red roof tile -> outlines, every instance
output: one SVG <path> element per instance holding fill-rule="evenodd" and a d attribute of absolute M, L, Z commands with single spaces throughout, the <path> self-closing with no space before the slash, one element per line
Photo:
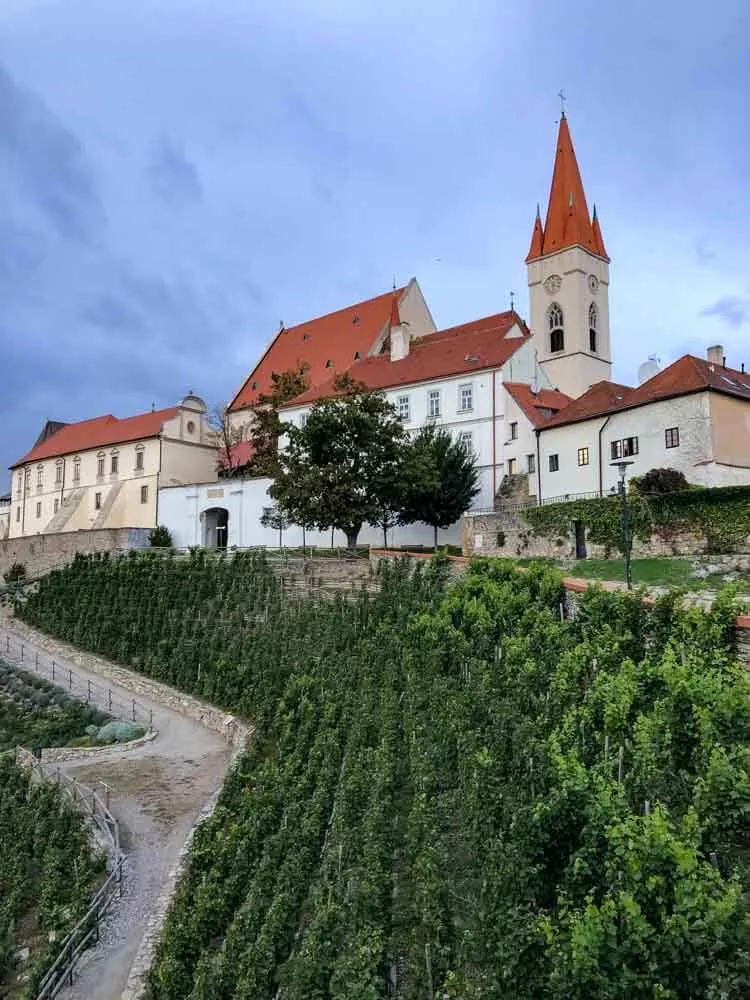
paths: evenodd
<path fill-rule="evenodd" d="M 512 310 L 415 339 L 411 342 L 409 355 L 399 361 L 391 361 L 388 354 L 367 358 L 349 367 L 348 372 L 351 377 L 372 389 L 383 389 L 499 367 L 527 340 L 530 334 L 522 319 Z M 318 399 L 336 395 L 332 377 L 318 386 L 314 386 L 289 403 L 288 407 L 306 405 Z M 506 339 L 506 335 L 515 325 L 523 335 Z"/>
<path fill-rule="evenodd" d="M 685 355 L 638 387 L 631 388 L 607 382 L 599 382 L 559 413 L 545 421 L 543 429 L 572 423 L 661 400 L 690 394 L 695 392 L 709 390 L 743 399 L 750 403 L 750 375 L 733 369 L 724 367 L 690 355 Z"/>
<path fill-rule="evenodd" d="M 532 392 L 532 387 L 524 383 L 515 383 L 505 382 L 504 387 L 515 401 L 534 428 L 540 426 L 546 419 L 562 410 L 572 402 L 572 398 L 561 392 L 544 388 L 539 389 L 536 393 Z"/>
<path fill-rule="evenodd" d="M 597 237 L 589 215 L 584 189 L 566 117 L 563 115 L 560 121 L 554 167 L 546 218 L 540 240 L 538 230 L 540 222 L 536 220 L 527 262 L 568 247 L 581 246 L 607 259 L 601 234 Z"/>
<path fill-rule="evenodd" d="M 48 437 L 15 463 L 11 468 L 49 458 L 78 453 L 86 450 L 156 437 L 161 431 L 163 423 L 175 417 L 179 408 L 173 407 L 141 414 L 129 418 L 119 419 L 110 414 L 75 423 L 67 424 Z"/>
<path fill-rule="evenodd" d="M 308 383 L 313 386 L 328 380 L 333 373 L 340 374 L 345 371 L 360 357 L 365 358 L 379 335 L 390 321 L 394 299 L 400 300 L 406 290 L 402 287 L 302 324 L 280 330 L 229 406 L 232 412 L 254 405 L 260 393 L 271 391 L 271 374 L 298 368 L 303 364 L 309 365 Z"/>

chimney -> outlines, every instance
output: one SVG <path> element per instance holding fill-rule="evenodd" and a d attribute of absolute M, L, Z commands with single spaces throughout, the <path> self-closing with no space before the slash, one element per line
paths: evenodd
<path fill-rule="evenodd" d="M 391 362 L 400 360 L 408 356 L 410 348 L 410 337 L 409 324 L 404 322 L 400 317 L 396 290 L 394 289 L 391 308 L 390 327 L 390 358 Z"/>
<path fill-rule="evenodd" d="M 722 345 L 709 346 L 707 350 L 707 358 L 708 362 L 721 366 L 724 355 Z"/>

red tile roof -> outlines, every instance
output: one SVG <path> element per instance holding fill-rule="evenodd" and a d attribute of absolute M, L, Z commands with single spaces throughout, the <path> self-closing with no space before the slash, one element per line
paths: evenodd
<path fill-rule="evenodd" d="M 160 434 L 163 423 L 175 417 L 179 408 L 173 407 L 141 414 L 129 418 L 119 419 L 110 414 L 91 419 L 65 425 L 44 440 L 11 466 L 11 468 L 45 459 L 78 453 L 86 450 L 156 437 Z"/>
<path fill-rule="evenodd" d="M 581 246 L 608 260 L 600 231 L 597 235 L 589 215 L 584 189 L 566 117 L 560 119 L 556 153 L 546 219 L 542 230 L 539 217 L 535 222 L 533 235 L 527 262 L 568 247 Z"/>
<path fill-rule="evenodd" d="M 577 422 L 661 400 L 708 390 L 737 397 L 750 403 L 750 375 L 691 355 L 685 355 L 638 387 L 632 388 L 606 382 L 599 382 L 559 413 L 544 422 L 543 429 Z"/>
<path fill-rule="evenodd" d="M 399 361 L 391 361 L 388 354 L 370 357 L 350 366 L 348 372 L 352 378 L 363 383 L 371 389 L 383 389 L 499 367 L 529 338 L 530 334 L 525 324 L 515 311 L 507 311 L 416 339 L 411 342 L 409 355 Z M 288 407 L 310 404 L 318 399 L 336 395 L 332 377 L 318 386 L 314 386 L 289 403 Z M 506 339 L 507 334 L 515 325 L 523 335 Z"/>
<path fill-rule="evenodd" d="M 572 402 L 572 398 L 561 392 L 544 388 L 539 389 L 536 393 L 532 392 L 532 387 L 524 383 L 505 382 L 504 387 L 515 401 L 534 428 L 540 426 L 546 419 L 562 410 Z"/>
<path fill-rule="evenodd" d="M 308 377 L 311 387 L 326 381 L 335 373 L 341 374 L 354 364 L 358 353 L 364 359 L 379 335 L 390 321 L 395 299 L 400 300 L 406 289 L 402 287 L 299 325 L 280 330 L 229 406 L 232 412 L 254 405 L 258 395 L 271 390 L 271 375 L 300 367 L 303 363 L 309 366 Z"/>

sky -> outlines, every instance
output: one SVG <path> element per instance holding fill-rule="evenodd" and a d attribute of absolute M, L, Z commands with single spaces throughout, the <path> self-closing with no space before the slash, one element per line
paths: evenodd
<path fill-rule="evenodd" d="M 525 264 L 537 201 L 546 209 L 562 88 L 588 200 L 597 207 L 611 263 L 611 324 L 615 380 L 633 383 L 639 363 L 655 353 L 665 365 L 687 351 L 703 356 L 708 344 L 723 343 L 729 365 L 750 364 L 750 123 L 745 102 L 750 86 L 748 0 L 604 3 L 599 0 L 273 0 L 132 0 L 0 0 L 0 488 L 7 484 L 6 467 L 30 448 L 46 419 L 74 421 L 110 412 L 120 417 L 175 403 L 191 388 L 212 405 L 232 398 L 276 330 L 380 293 L 416 275 L 440 329 L 508 308 L 511 290 L 521 315 L 529 315 Z"/>

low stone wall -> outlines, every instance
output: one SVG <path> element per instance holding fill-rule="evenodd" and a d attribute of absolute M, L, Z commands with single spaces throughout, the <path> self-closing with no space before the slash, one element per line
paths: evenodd
<path fill-rule="evenodd" d="M 40 760 L 44 763 L 60 763 L 68 761 L 94 757 L 109 751 L 125 753 L 152 741 L 159 734 L 155 730 L 128 742 L 107 744 L 96 746 L 42 748 Z"/>
<path fill-rule="evenodd" d="M 465 556 L 480 555 L 495 557 L 543 557 L 572 562 L 576 560 L 576 541 L 573 531 L 555 537 L 537 536 L 523 517 L 522 511 L 506 511 L 500 510 L 492 513 L 464 515 L 461 520 L 461 535 L 463 552 Z M 750 538 L 736 555 L 716 557 L 708 552 L 708 541 L 700 531 L 674 530 L 667 535 L 654 534 L 647 542 L 634 537 L 632 544 L 632 557 L 639 558 L 685 556 L 709 556 L 713 563 L 722 559 L 722 565 L 743 570 L 750 569 Z M 598 559 L 609 558 L 612 554 L 604 545 L 593 543 L 586 537 L 586 557 Z"/>
<path fill-rule="evenodd" d="M 20 538 L 4 539 L 0 541 L 0 578 L 12 564 L 17 562 L 24 565 L 28 577 L 40 576 L 71 562 L 78 553 L 86 554 L 91 553 L 149 547 L 149 529 L 139 528 L 116 528 L 42 534 Z"/>
<path fill-rule="evenodd" d="M 231 746 L 244 745 L 247 735 L 247 727 L 235 717 L 197 698 L 183 693 L 160 682 L 141 675 L 89 653 L 83 652 L 68 644 L 49 637 L 14 618 L 8 620 L 8 629 L 13 631 L 18 637 L 36 645 L 47 652 L 77 665 L 108 680 L 135 695 L 148 698 L 173 711 L 197 721 L 209 729 L 221 734 Z"/>

